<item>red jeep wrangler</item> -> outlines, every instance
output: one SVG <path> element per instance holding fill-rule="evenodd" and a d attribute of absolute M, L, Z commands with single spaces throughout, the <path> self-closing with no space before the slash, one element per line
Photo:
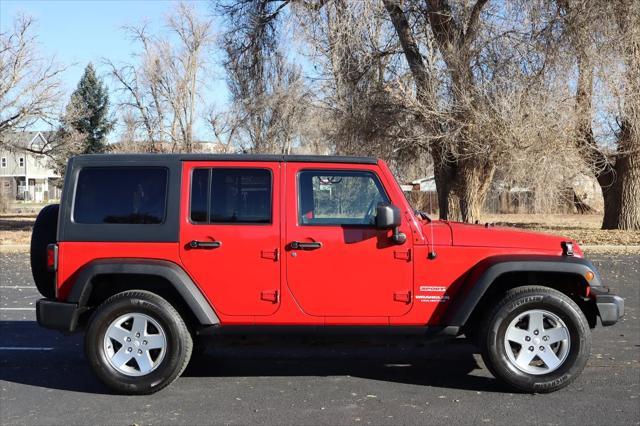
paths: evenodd
<path fill-rule="evenodd" d="M 466 335 L 480 346 L 485 364 L 496 377 L 524 392 L 550 392 L 568 385 L 583 370 L 590 353 L 590 332 L 599 318 L 603 326 L 614 324 L 623 314 L 624 300 L 608 293 L 597 272 L 574 242 L 561 237 L 483 226 L 432 220 L 411 208 L 385 162 L 373 158 L 263 155 L 82 155 L 69 161 L 61 205 L 47 206 L 36 219 L 32 239 L 31 265 L 36 285 L 45 298 L 36 303 L 39 325 L 67 332 L 85 330 L 85 354 L 98 377 L 114 391 L 132 394 L 152 393 L 166 387 L 183 372 L 198 339 L 247 332 L 289 333 L 294 325 L 302 330 L 411 335 L 421 338 Z"/>

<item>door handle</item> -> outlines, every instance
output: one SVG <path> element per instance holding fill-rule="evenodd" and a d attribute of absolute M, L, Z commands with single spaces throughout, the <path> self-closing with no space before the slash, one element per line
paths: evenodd
<path fill-rule="evenodd" d="M 217 248 L 221 246 L 223 242 L 219 241 L 201 241 L 193 240 L 189 242 L 189 247 L 193 249 L 208 249 Z"/>
<path fill-rule="evenodd" d="M 321 242 L 304 242 L 292 241 L 290 244 L 290 248 L 296 250 L 300 249 L 305 250 L 312 250 L 321 248 L 323 246 Z"/>

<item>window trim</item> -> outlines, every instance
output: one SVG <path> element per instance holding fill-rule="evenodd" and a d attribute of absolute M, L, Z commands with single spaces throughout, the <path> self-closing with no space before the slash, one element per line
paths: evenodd
<path fill-rule="evenodd" d="M 70 222 L 73 224 L 88 226 L 143 226 L 147 227 L 156 226 L 164 226 L 167 220 L 168 208 L 169 208 L 170 174 L 169 168 L 164 166 L 85 166 L 77 170 L 77 174 L 74 179 L 73 197 L 72 198 L 70 214 Z M 78 187 L 81 173 L 89 169 L 105 169 L 109 170 L 116 169 L 157 169 L 165 171 L 165 203 L 163 211 L 164 214 L 161 222 L 149 224 L 139 223 L 95 223 L 77 222 L 75 218 L 75 211 Z"/>
<path fill-rule="evenodd" d="M 7 161 L 7 157 L 1 157 L 0 160 L 0 168 L 7 168 L 8 163 Z"/>
<path fill-rule="evenodd" d="M 26 157 L 22 156 L 18 158 L 18 167 L 25 167 L 25 158 Z"/>
<path fill-rule="evenodd" d="M 242 166 L 238 167 L 228 166 L 199 166 L 191 168 L 189 175 L 189 184 L 188 217 L 189 224 L 195 226 L 273 226 L 274 222 L 274 190 L 275 186 L 274 179 L 274 174 L 272 168 L 266 167 L 252 167 Z M 222 170 L 265 170 L 269 173 L 270 181 L 270 190 L 269 207 L 270 217 L 269 222 L 210 222 L 211 198 L 211 189 L 213 169 Z M 196 222 L 192 221 L 192 192 L 193 174 L 195 170 L 209 170 L 207 190 L 207 222 Z"/>
<path fill-rule="evenodd" d="M 300 184 L 301 174 L 305 172 L 326 172 L 327 174 L 334 173 L 359 173 L 371 175 L 378 189 L 386 198 L 388 203 L 393 203 L 387 192 L 385 187 L 376 171 L 368 169 L 332 169 L 312 168 L 310 169 L 302 169 L 298 170 L 296 178 L 296 218 L 297 226 L 331 227 L 348 228 L 358 228 L 375 229 L 375 224 L 347 224 L 325 223 L 302 223 L 300 211 L 302 193 Z"/>

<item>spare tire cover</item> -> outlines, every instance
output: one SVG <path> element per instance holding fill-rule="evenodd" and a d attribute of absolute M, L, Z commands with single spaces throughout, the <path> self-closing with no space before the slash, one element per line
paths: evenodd
<path fill-rule="evenodd" d="M 31 240 L 30 253 L 30 259 L 32 274 L 37 288 L 44 297 L 51 298 L 55 298 L 55 272 L 48 270 L 47 263 L 47 244 L 57 243 L 57 226 L 59 211 L 59 204 L 45 206 L 38 215 L 33 228 Z"/>

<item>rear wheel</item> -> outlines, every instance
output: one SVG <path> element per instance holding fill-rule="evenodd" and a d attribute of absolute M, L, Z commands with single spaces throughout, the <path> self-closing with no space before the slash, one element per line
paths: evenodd
<path fill-rule="evenodd" d="M 116 294 L 101 304 L 91 318 L 85 338 L 85 351 L 88 359 L 97 376 L 110 388 L 120 393 L 133 394 L 148 394 L 156 392 L 172 383 L 185 369 L 190 358 L 193 346 L 191 335 L 182 318 L 169 302 L 154 293 L 138 290 L 133 290 Z"/>
<path fill-rule="evenodd" d="M 516 288 L 508 292 L 492 312 L 485 318 L 480 337 L 483 360 L 493 374 L 511 386 L 526 392 L 548 393 L 563 388 L 573 381 L 583 370 L 590 354 L 591 338 L 588 323 L 580 308 L 567 296 L 555 290 L 545 287 L 530 286 Z"/>

